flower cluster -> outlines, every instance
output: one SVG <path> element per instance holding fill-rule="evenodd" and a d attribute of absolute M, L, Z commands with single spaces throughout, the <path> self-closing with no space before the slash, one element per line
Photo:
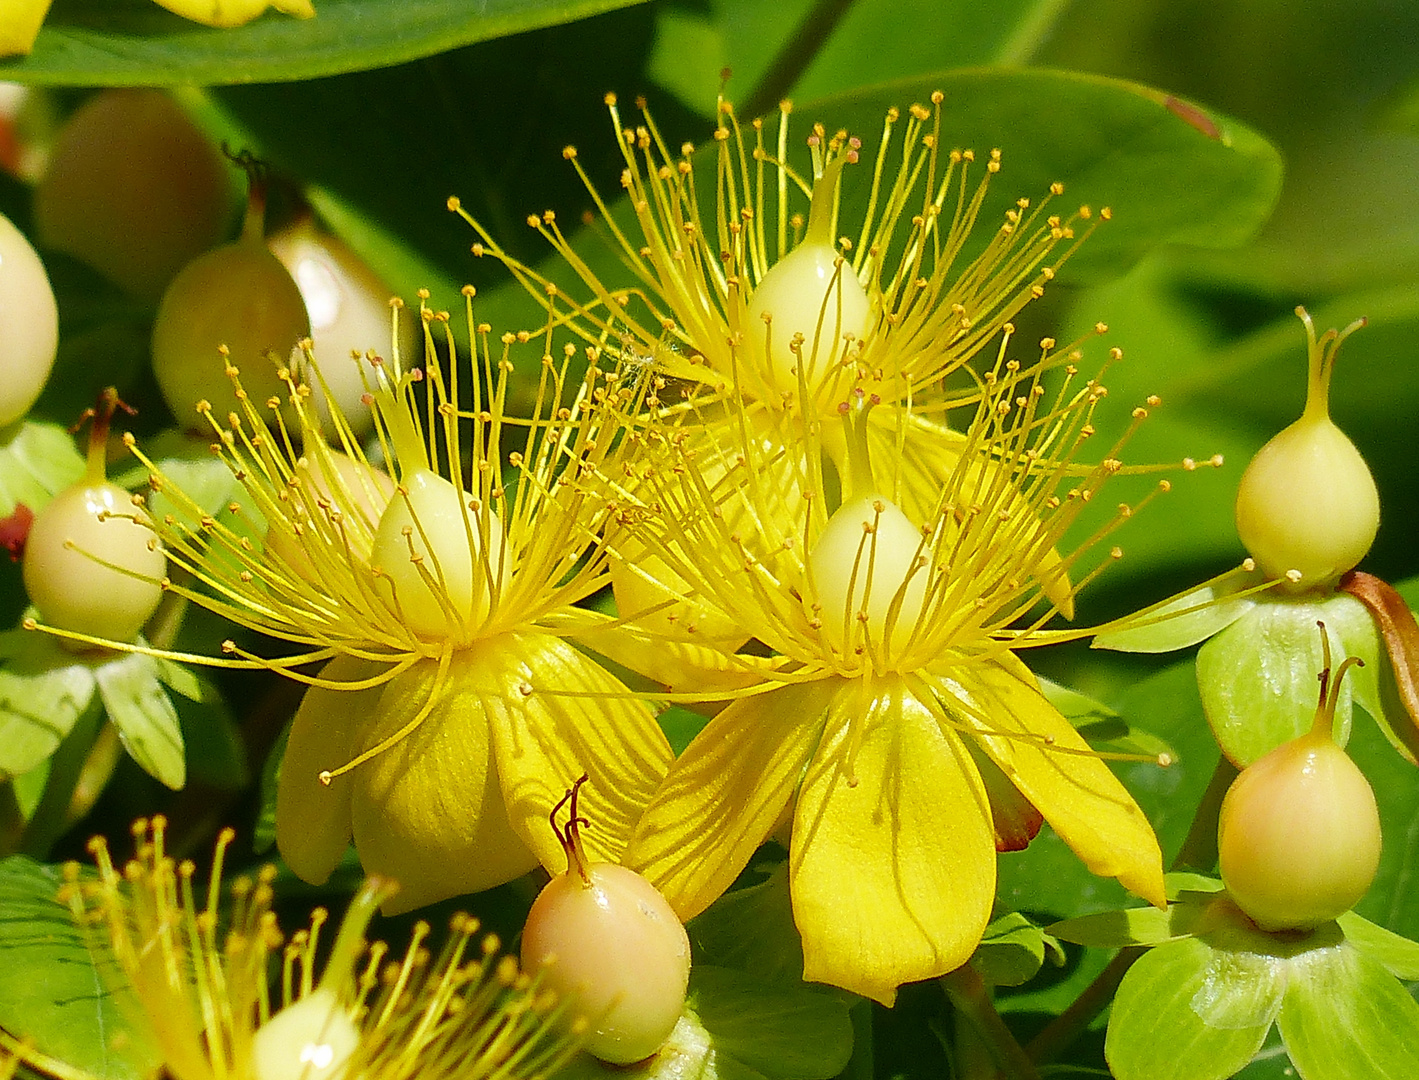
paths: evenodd
<path fill-rule="evenodd" d="M 171 508 L 154 522 L 171 561 L 202 584 L 164 586 L 294 648 L 292 656 L 265 658 L 230 641 L 221 664 L 268 667 L 310 684 L 285 751 L 276 813 L 281 853 L 302 878 L 323 882 L 352 838 L 367 869 L 402 883 L 391 910 L 501 883 L 562 854 L 540 822 L 574 777 L 586 773 L 587 854 L 644 872 L 685 919 L 711 905 L 769 836 L 785 841 L 806 975 L 890 1003 L 899 984 L 956 969 L 979 943 L 994 899 L 995 852 L 1025 846 L 1046 820 L 1092 870 L 1164 904 L 1158 841 L 1131 796 L 1049 700 L 1018 654 L 1023 648 L 1090 632 L 1044 628 L 1113 556 L 1088 553 L 1135 506 L 1123 505 L 1072 554 L 1064 546 L 1105 484 L 1122 470 L 1123 438 L 1086 463 L 1106 383 L 1082 374 L 1083 346 L 1044 339 L 1032 359 L 1019 360 L 1015 320 L 1107 211 L 1051 212 L 1063 189 L 1013 204 L 983 243 L 977 230 L 1001 159 L 943 149 L 939 100 L 886 118 L 859 227 L 839 237 L 851 200 L 842 179 L 862 154 L 859 140 L 817 126 L 809 136 L 811 180 L 791 164 L 787 107 L 774 134 L 721 108 L 712 173 L 688 146 L 672 155 L 651 120 L 625 130 L 612 99 L 633 225 L 587 183 L 631 282 L 605 284 L 547 213 L 531 221 L 559 253 L 568 281 L 517 262 L 480 225 L 476 253 L 500 258 L 544 306 L 543 327 L 493 341 L 465 289 L 469 341 L 454 342 L 447 315 L 421 304 L 426 360 L 414 368 L 394 348 L 365 358 L 375 437 L 368 452 L 332 403 L 333 448 L 310 400 L 322 390 L 283 373 L 289 401 L 249 402 L 232 368 L 239 407 L 224 419 L 204 402 L 218 453 L 247 492 L 224 516 L 208 515 L 148 458 L 154 488 Z M 720 712 L 675 762 L 649 706 L 652 695 Z M 519 357 L 540 353 L 530 416 L 507 404 Z M 649 695 L 628 690 L 601 656 L 672 689 Z M 597 615 L 586 601 L 612 584 L 620 616 Z M 700 189 L 713 183 L 714 216 L 702 217 Z"/>

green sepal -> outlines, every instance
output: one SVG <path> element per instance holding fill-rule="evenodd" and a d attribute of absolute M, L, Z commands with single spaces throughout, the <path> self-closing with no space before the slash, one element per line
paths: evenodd
<path fill-rule="evenodd" d="M 705 964 L 742 971 L 770 985 L 802 986 L 803 964 L 801 939 L 793 919 L 787 861 L 776 864 L 762 882 L 727 892 L 687 925 L 696 965 Z"/>
<path fill-rule="evenodd" d="M 88 706 L 96 690 L 92 666 L 64 648 L 53 637 L 17 628 L 0 634 L 0 734 L 0 773 L 16 775 L 29 773 L 49 758 Z"/>
<path fill-rule="evenodd" d="M 69 908 L 58 899 L 63 880 L 59 870 L 18 855 L 0 863 L 0 950 L 5 960 L 0 966 L 0 1027 L 29 1041 L 35 1049 L 97 1080 L 142 1080 L 156 1074 L 161 1060 L 147 1029 L 129 1022 L 139 1011 L 113 957 L 103 928 L 86 931 L 78 926 Z"/>
<path fill-rule="evenodd" d="M 998 986 L 1019 986 L 1029 981 L 1041 970 L 1047 956 L 1057 965 L 1064 964 L 1065 954 L 1057 939 L 1018 912 L 1009 912 L 990 923 L 969 962 L 985 982 Z"/>
<path fill-rule="evenodd" d="M 567 1080 L 597 1080 L 614 1077 L 630 1080 L 822 1080 L 838 1075 L 851 1057 L 853 1036 L 848 1004 L 841 996 L 803 987 L 771 986 L 739 971 L 696 964 L 691 971 L 689 992 L 683 1014 L 663 1047 L 652 1057 L 630 1066 L 610 1066 L 583 1052 L 557 1075 Z"/>
<path fill-rule="evenodd" d="M 1276 747 L 1309 731 L 1315 718 L 1319 689 L 1318 677 L 1324 665 L 1319 622 L 1324 622 L 1334 665 L 1348 656 L 1358 656 L 1366 666 L 1353 668 L 1341 683 L 1335 714 L 1335 738 L 1342 747 L 1348 741 L 1354 700 L 1374 715 L 1382 715 L 1377 677 L 1381 669 L 1379 636 L 1372 618 L 1360 602 L 1342 593 L 1292 595 L 1270 594 L 1257 598 L 1247 612 L 1200 648 L 1197 659 L 1197 675 L 1204 711 L 1224 755 L 1242 769 Z"/>
<path fill-rule="evenodd" d="M 1201 875 L 1175 872 L 1165 876 L 1170 904 L 1165 911 L 1150 906 L 1121 909 L 1083 916 L 1056 923 L 1046 928 L 1046 932 L 1058 938 L 1089 947 L 1112 949 L 1135 946 L 1159 946 L 1191 935 L 1221 888 L 1221 883 Z"/>
<path fill-rule="evenodd" d="M 1260 571 L 1238 568 L 1206 584 L 1124 619 L 1118 627 L 1095 636 L 1090 648 L 1137 653 L 1165 653 L 1186 648 L 1213 637 L 1247 613 L 1255 604 L 1257 597 L 1237 595 L 1253 589 L 1265 580 Z"/>
<path fill-rule="evenodd" d="M 76 448 L 73 437 L 57 424 L 27 420 L 0 433 L 0 517 L 9 516 L 20 502 L 36 513 L 57 493 L 77 482 L 85 473 L 85 459 Z"/>
<path fill-rule="evenodd" d="M 1419 1075 L 1419 1003 L 1380 963 L 1356 948 L 1341 946 L 1298 957 L 1288 965 L 1285 999 L 1277 1019 L 1282 1039 L 1296 1072 L 1305 1080 L 1408 1080 Z"/>
<path fill-rule="evenodd" d="M 1343 914 L 1336 920 L 1344 933 L 1347 941 L 1357 950 L 1383 966 L 1395 977 L 1407 981 L 1419 981 L 1419 944 L 1373 923 L 1352 911 Z"/>
<path fill-rule="evenodd" d="M 144 654 L 131 652 L 94 667 L 93 677 L 107 714 L 118 730 L 122 744 L 130 755 L 144 770 L 169 787 L 179 790 L 186 782 L 186 764 L 183 735 L 177 712 L 161 680 L 157 660 Z"/>

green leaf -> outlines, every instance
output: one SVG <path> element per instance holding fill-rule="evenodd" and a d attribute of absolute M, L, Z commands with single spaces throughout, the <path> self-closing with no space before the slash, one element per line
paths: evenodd
<path fill-rule="evenodd" d="M 89 934 L 79 930 L 68 907 L 56 898 L 63 880 L 56 869 L 16 855 L 0 863 L 0 954 L 0 1024 L 10 1033 L 31 1041 L 37 1050 L 99 1080 L 143 1080 L 157 1071 L 160 1060 L 147 1029 L 132 1026 L 127 1019 L 137 1011 L 136 1004 L 122 1000 L 125 985 L 100 930 Z"/>
<path fill-rule="evenodd" d="M 896 81 L 946 69 L 1000 62 L 1024 63 L 1041 33 L 1046 32 L 1061 7 L 1046 0 L 1001 0 L 988 4 L 940 4 L 932 0 L 855 0 L 823 39 L 815 40 L 793 85 L 776 85 L 777 94 L 765 98 L 765 81 L 779 75 L 778 54 L 816 6 L 808 0 L 766 4 L 758 0 L 711 0 L 704 11 L 668 6 L 657 10 L 655 47 L 647 67 L 650 78 L 705 116 L 713 116 L 722 69 L 732 70 L 731 89 L 741 106 L 749 94 L 771 108 L 783 96 L 803 101 L 846 91 L 867 82 Z"/>
<path fill-rule="evenodd" d="M 84 473 L 84 460 L 75 447 L 73 438 L 63 428 L 51 423 L 27 420 L 0 434 L 0 517 L 8 516 L 20 502 L 37 512 L 53 495 L 78 481 Z"/>
<path fill-rule="evenodd" d="M 1318 699 L 1318 676 L 1324 665 L 1318 622 L 1324 622 L 1335 663 L 1349 655 L 1359 656 L 1367 666 L 1353 669 L 1342 682 L 1336 709 L 1335 737 L 1342 746 L 1349 739 L 1352 697 L 1378 701 L 1375 676 L 1379 669 L 1379 641 L 1375 623 L 1363 605 L 1346 594 L 1316 595 L 1267 594 L 1257 598 L 1254 607 L 1203 646 L 1197 656 L 1198 685 L 1209 724 L 1225 755 L 1239 767 L 1245 767 L 1272 749 L 1308 731 L 1314 721 Z"/>
<path fill-rule="evenodd" d="M 306 79 L 407 62 L 471 43 L 581 18 L 630 3 L 635 0 L 488 0 L 476 5 L 450 4 L 442 0 L 316 0 L 317 17 L 306 21 L 270 13 L 240 28 L 222 30 L 205 27 L 170 14 L 147 0 L 72 0 L 53 9 L 29 56 L 0 63 L 0 77 L 18 82 L 83 86 L 221 84 Z"/>
<path fill-rule="evenodd" d="M 998 146 L 1003 152 L 1002 170 L 992 182 L 995 204 L 1003 208 L 1021 196 L 1040 197 L 1054 181 L 1064 183 L 1067 203 L 1112 208 L 1114 221 L 1104 224 L 1069 262 L 1068 278 L 1076 282 L 1086 275 L 1113 277 L 1161 243 L 1225 248 L 1242 243 L 1266 221 L 1279 193 L 1281 162 L 1275 149 L 1257 133 L 1224 117 L 1210 116 L 1216 135 L 1201 132 L 1186 107 L 1165 92 L 1136 83 L 1071 72 L 988 68 L 947 72 L 884 87 L 865 88 L 798 107 L 798 115 L 867 136 L 875 135 L 887 108 L 927 100 L 934 90 L 943 92 L 943 141 L 952 147 L 973 147 L 980 155 Z M 852 205 L 853 187 L 870 183 L 870 168 L 845 181 L 845 202 Z"/>
<path fill-rule="evenodd" d="M 776 865 L 764 881 L 725 893 L 709 908 L 691 921 L 687 927 L 697 962 L 743 971 L 769 984 L 792 986 L 802 985 L 803 957 L 800 937 L 793 919 L 787 861 Z"/>
<path fill-rule="evenodd" d="M 1337 920 L 1347 940 L 1353 947 L 1384 966 L 1395 977 L 1408 981 L 1419 981 L 1419 944 L 1376 925 L 1352 911 L 1341 915 Z"/>
<path fill-rule="evenodd" d="M 991 921 L 969 962 L 987 983 L 997 986 L 1020 986 L 1033 978 L 1042 967 L 1047 954 L 1058 964 L 1064 961 L 1062 949 L 1050 934 L 1019 913 L 1011 912 Z"/>
<path fill-rule="evenodd" d="M 5 664 L 0 669 L 0 773 L 27 774 L 49 758 L 89 704 L 95 691 L 95 677 L 91 668 L 49 636 L 32 631 L 12 630 L 0 635 L 0 656 Z"/>
<path fill-rule="evenodd" d="M 1114 999 L 1105 1045 L 1106 1058 L 1118 1080 L 1224 1080 L 1246 1064 L 1262 1044 L 1281 1005 L 1284 982 L 1266 959 L 1246 953 L 1227 954 L 1191 936 L 1148 951 L 1129 969 Z"/>
<path fill-rule="evenodd" d="M 118 730 L 125 749 L 144 770 L 171 788 L 181 788 L 186 782 L 186 764 L 182 731 L 177 713 L 160 680 L 158 667 L 154 658 L 133 652 L 99 666 L 93 672 L 106 712 Z"/>
<path fill-rule="evenodd" d="M 716 1055 L 727 1055 L 767 1077 L 812 1080 L 836 1076 L 846 1064 L 852 1050 L 852 1030 L 847 1004 L 840 996 L 807 989 L 769 986 L 745 974 L 727 969 L 701 966 L 692 971 L 689 1002 L 714 1040 Z"/>
<path fill-rule="evenodd" d="M 1284 1003 L 1277 1019 L 1284 1044 L 1297 1072 L 1308 1080 L 1406 1080 L 1419 1075 L 1419 1006 L 1401 984 L 1375 960 L 1355 949 L 1341 947 L 1314 953 L 1289 961 Z"/>
<path fill-rule="evenodd" d="M 10 778 L 17 807 L 23 821 L 27 822 L 32 819 L 40 803 L 50 776 L 51 768 L 51 757 L 47 758 L 28 771 Z"/>
<path fill-rule="evenodd" d="M 1210 638 L 1243 616 L 1256 603 L 1253 597 L 1236 597 L 1235 594 L 1259 584 L 1264 580 L 1260 572 L 1237 569 L 1212 582 L 1127 618 L 1120 628 L 1096 635 L 1090 647 L 1124 652 L 1161 653 L 1185 648 Z"/>

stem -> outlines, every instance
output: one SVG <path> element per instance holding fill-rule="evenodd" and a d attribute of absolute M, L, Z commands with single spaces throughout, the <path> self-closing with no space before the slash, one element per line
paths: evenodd
<path fill-rule="evenodd" d="M 1036 1035 L 1024 1048 L 1031 1062 L 1041 1063 L 1054 1060 L 1071 1045 L 1112 1000 L 1119 984 L 1132 964 L 1146 952 L 1146 947 L 1132 946 L 1120 950 L 1106 966 L 1069 1006 Z"/>
<path fill-rule="evenodd" d="M 766 112 L 778 102 L 799 79 L 852 5 L 853 0 L 817 0 L 768 66 L 758 85 L 747 95 L 742 104 L 743 116 L 757 116 Z"/>
<path fill-rule="evenodd" d="M 1170 869 L 1189 867 L 1209 873 L 1217 864 L 1217 830 L 1221 805 L 1227 791 L 1238 775 L 1238 769 L 1223 755 L 1219 761 L 1201 801 L 1188 833 Z"/>
<path fill-rule="evenodd" d="M 990 1052 L 1001 1072 L 1009 1080 L 1040 1080 L 1037 1068 L 996 1010 L 989 989 L 976 971 L 968 963 L 941 977 L 941 983 L 953 1005 L 971 1026 Z"/>

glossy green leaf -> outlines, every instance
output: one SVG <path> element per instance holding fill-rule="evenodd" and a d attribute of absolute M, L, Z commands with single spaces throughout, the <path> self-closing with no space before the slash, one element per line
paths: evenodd
<path fill-rule="evenodd" d="M 173 688 L 180 695 L 172 701 L 180 720 L 189 779 L 223 789 L 235 790 L 245 786 L 250 778 L 246 747 L 236 720 L 215 686 L 206 678 L 193 678 L 198 695 L 188 696 Z M 172 689 L 172 685 L 165 676 L 162 682 Z M 174 664 L 190 677 L 193 673 Z"/>
<path fill-rule="evenodd" d="M 1299 1075 L 1306 1080 L 1402 1080 L 1419 1075 L 1419 1003 L 1380 963 L 1356 949 L 1340 948 L 1290 960 L 1285 1000 L 1277 1019 L 1284 1045 Z"/>
<path fill-rule="evenodd" d="M 116 987 L 123 985 L 101 927 L 88 934 L 79 929 L 68 907 L 57 899 L 63 881 L 58 870 L 16 855 L 0 863 L 0 947 L 0 1024 L 10 1033 L 31 1041 L 39 1051 L 98 1080 L 142 1080 L 154 1073 L 160 1060 L 147 1032 L 128 1023 L 137 1005 L 122 1002 Z"/>
<path fill-rule="evenodd" d="M 94 697 L 95 681 L 93 669 L 48 635 L 19 629 L 0 634 L 0 733 L 0 773 L 27 774 L 52 755 Z"/>
<path fill-rule="evenodd" d="M 36 512 L 55 494 L 79 480 L 84 471 L 84 460 L 67 431 L 55 424 L 27 420 L 0 434 L 0 517 L 8 516 L 19 502 Z"/>
<path fill-rule="evenodd" d="M 884 88 L 867 89 L 802 105 L 797 114 L 864 134 L 869 150 L 887 107 L 926 101 L 936 89 L 944 94 L 942 139 L 948 146 L 1003 150 L 1003 167 L 991 185 L 997 205 L 1008 205 L 1021 195 L 1037 199 L 1056 181 L 1065 184 L 1065 206 L 1111 207 L 1113 215 L 1070 261 L 1068 278 L 1117 275 L 1152 248 L 1165 243 L 1226 247 L 1244 242 L 1267 219 L 1279 191 L 1281 164 L 1274 148 L 1259 135 L 1234 121 L 1196 111 L 1157 89 L 1130 82 L 1060 71 L 982 69 L 947 72 Z M 851 207 L 854 183 L 865 186 L 871 176 L 848 176 L 844 198 Z M 1198 123 L 1213 125 L 1212 134 L 1199 130 Z"/>
<path fill-rule="evenodd" d="M 118 730 L 125 749 L 144 770 L 171 788 L 181 788 L 186 783 L 186 762 L 182 730 L 176 710 L 159 677 L 157 662 L 151 657 L 132 652 L 94 668 L 93 676 L 107 713 Z"/>
<path fill-rule="evenodd" d="M 1378 633 L 1365 606 L 1343 593 L 1325 596 L 1264 594 L 1244 615 L 1207 642 L 1197 653 L 1198 684 L 1207 718 L 1224 753 L 1237 767 L 1245 767 L 1271 750 L 1309 730 L 1315 718 L 1319 692 L 1318 676 L 1324 666 L 1319 622 L 1324 622 L 1335 664 L 1350 654 L 1365 660 L 1365 667 L 1353 667 L 1341 684 L 1336 710 L 1335 737 L 1342 746 L 1349 739 L 1352 700 L 1378 702 L 1376 675 L 1380 670 Z"/>
<path fill-rule="evenodd" d="M 1242 954 L 1229 957 L 1196 938 L 1185 938 L 1148 951 L 1130 968 L 1115 996 L 1105 1047 L 1108 1062 L 1118 1080 L 1225 1080 L 1247 1063 L 1262 1044 L 1281 1005 L 1284 982 L 1263 958 Z"/>
<path fill-rule="evenodd" d="M 802 984 L 803 958 L 800 936 L 794 923 L 786 861 L 776 865 L 762 882 L 727 892 L 686 926 L 697 962 L 743 971 L 769 984 L 793 986 Z"/>
<path fill-rule="evenodd" d="M 21 82 L 83 86 L 221 84 L 306 79 L 407 62 L 474 42 L 583 18 L 636 0 L 488 0 L 476 5 L 449 4 L 440 0 L 316 0 L 317 17 L 303 21 L 271 12 L 242 27 L 224 30 L 205 27 L 164 11 L 147 0 L 74 0 L 54 6 L 29 57 L 0 62 L 0 78 Z"/>

